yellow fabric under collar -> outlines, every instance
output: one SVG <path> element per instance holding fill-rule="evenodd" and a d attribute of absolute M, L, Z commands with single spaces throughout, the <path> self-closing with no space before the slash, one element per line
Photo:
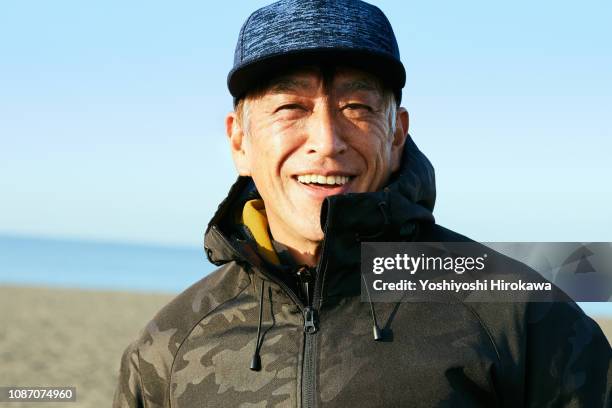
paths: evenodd
<path fill-rule="evenodd" d="M 276 265 L 280 264 L 279 259 L 273 247 L 268 228 L 268 224 L 267 217 L 263 200 L 259 199 L 253 199 L 245 203 L 242 213 L 241 222 L 244 225 L 249 229 L 255 240 L 258 252 L 265 260 Z"/>

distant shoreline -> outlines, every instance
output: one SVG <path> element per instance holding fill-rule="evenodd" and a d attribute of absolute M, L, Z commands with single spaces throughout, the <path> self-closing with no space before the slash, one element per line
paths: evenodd
<path fill-rule="evenodd" d="M 198 251 L 203 252 L 202 245 L 193 245 L 178 243 L 171 243 L 140 241 L 136 241 L 85 237 L 73 236 L 66 236 L 44 235 L 13 233 L 0 232 L 0 241 L 7 240 L 39 241 L 44 242 L 74 244 L 113 246 L 144 248 L 151 248 L 177 250 Z"/>
<path fill-rule="evenodd" d="M 58 240 L 42 238 L 9 237 L 0 235 L 0 284 L 62 288 L 113 290 L 147 293 L 179 293 L 214 270 L 214 266 L 207 259 L 203 250 L 194 248 L 179 248 L 143 245 L 114 243 L 98 243 L 85 241 Z"/>

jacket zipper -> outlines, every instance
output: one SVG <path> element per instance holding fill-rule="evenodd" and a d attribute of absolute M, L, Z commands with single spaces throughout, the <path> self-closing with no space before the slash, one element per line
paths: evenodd
<path fill-rule="evenodd" d="M 315 366 L 318 325 L 318 309 L 314 306 L 319 306 L 320 300 L 322 281 L 322 276 L 327 267 L 326 246 L 328 239 L 324 238 L 321 250 L 321 257 L 317 266 L 314 282 L 314 290 L 311 298 L 306 300 L 306 303 L 302 302 L 290 288 L 283 282 L 272 277 L 263 269 L 260 270 L 264 276 L 278 284 L 302 310 L 304 322 L 304 348 L 302 378 L 302 407 L 305 408 L 315 407 L 316 364 Z M 237 255 L 241 255 L 214 226 L 213 228 L 219 237 L 235 251 Z M 329 222 L 329 216 L 323 231 L 326 235 Z"/>
<path fill-rule="evenodd" d="M 267 278 L 272 280 L 278 284 L 293 300 L 296 305 L 301 309 L 304 322 L 304 346 L 302 376 L 302 407 L 310 408 L 315 406 L 316 362 L 316 352 L 318 325 L 318 309 L 314 306 L 319 306 L 322 281 L 322 274 L 326 268 L 321 267 L 323 259 L 326 239 L 324 239 L 321 257 L 314 280 L 314 290 L 310 296 L 312 281 L 310 273 L 310 280 L 302 280 L 301 284 L 302 289 L 307 296 L 304 303 L 283 281 L 278 281 L 269 275 L 262 269 L 261 271 Z"/>
<path fill-rule="evenodd" d="M 315 358 L 316 337 L 317 327 L 315 317 L 315 311 L 311 306 L 304 308 L 304 349 L 302 381 L 302 407 L 306 408 L 315 407 L 315 375 L 316 371 Z"/>
<path fill-rule="evenodd" d="M 316 363 L 316 348 L 318 344 L 318 319 L 323 276 L 327 268 L 326 245 L 328 241 L 327 234 L 327 226 L 329 223 L 329 216 L 327 220 L 324 230 L 325 237 L 322 244 L 321 254 L 314 279 L 314 289 L 310 301 L 304 309 L 304 350 L 302 380 L 302 408 L 310 408 L 316 406 L 316 374 L 317 370 Z"/>

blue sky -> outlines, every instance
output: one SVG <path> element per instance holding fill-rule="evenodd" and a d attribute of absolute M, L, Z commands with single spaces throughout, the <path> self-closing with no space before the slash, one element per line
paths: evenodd
<path fill-rule="evenodd" d="M 232 106 L 224 81 L 232 63 L 233 49 L 240 26 L 253 9 L 268 2 L 256 1 L 217 2 L 21 1 L 3 1 L 0 14 L 0 233 L 199 246 L 205 226 L 235 177 L 224 132 L 223 119 Z M 438 200 L 435 214 L 439 223 L 480 241 L 612 241 L 612 133 L 609 125 L 612 109 L 612 2 L 587 0 L 583 2 L 422 2 L 372 1 L 387 14 L 397 35 L 408 78 L 403 100 L 411 115 L 411 135 L 437 168 Z"/>

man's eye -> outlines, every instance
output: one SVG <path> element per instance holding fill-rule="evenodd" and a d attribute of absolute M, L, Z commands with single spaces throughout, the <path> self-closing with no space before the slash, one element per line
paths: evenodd
<path fill-rule="evenodd" d="M 364 104 L 354 103 L 351 103 L 344 105 L 343 110 L 356 111 L 362 111 L 373 112 L 373 108 L 369 106 Z"/>
<path fill-rule="evenodd" d="M 287 110 L 291 111 L 292 110 L 304 110 L 305 112 L 306 108 L 305 107 L 299 104 L 292 103 L 290 104 L 285 104 L 278 107 L 275 111 L 275 113 L 280 111 Z"/>

